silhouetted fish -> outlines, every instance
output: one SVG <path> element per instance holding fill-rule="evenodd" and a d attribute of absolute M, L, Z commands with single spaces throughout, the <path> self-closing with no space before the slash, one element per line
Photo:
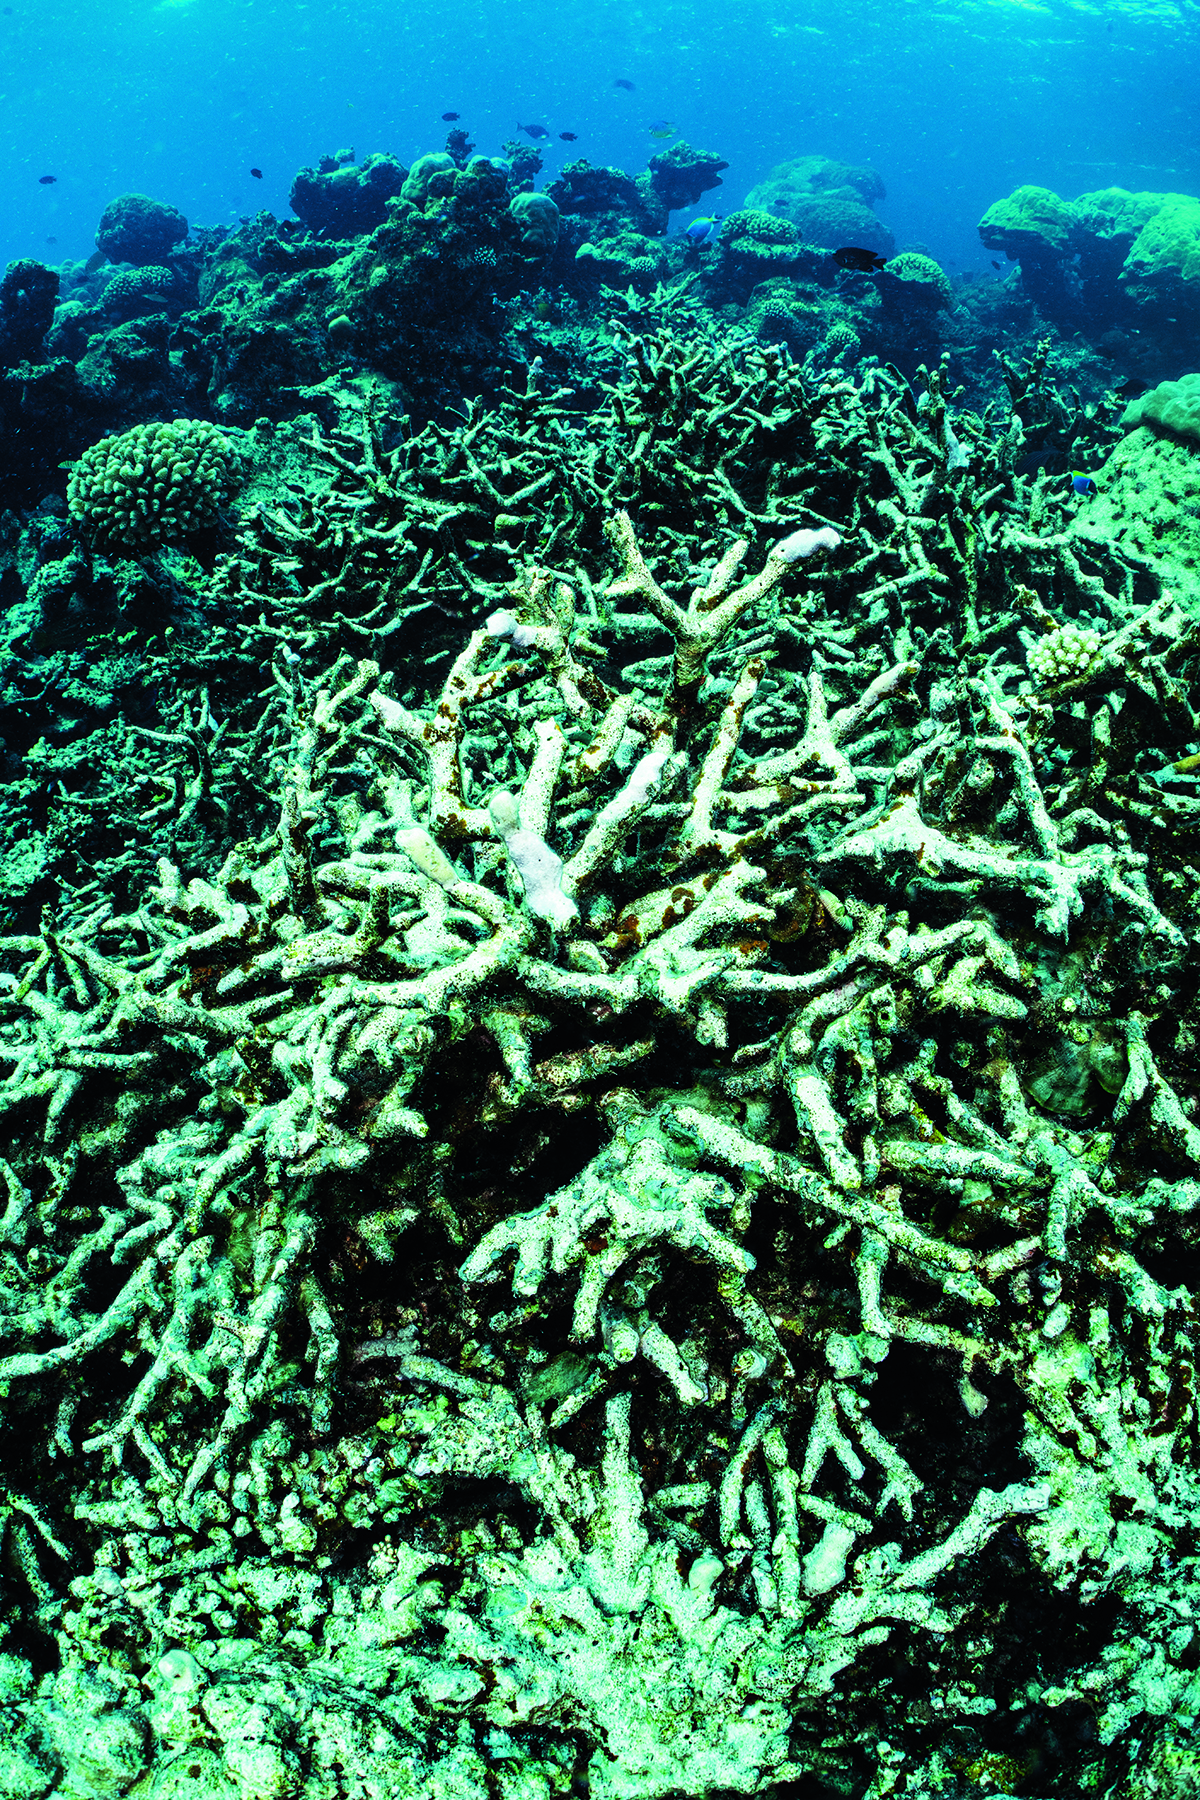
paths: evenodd
<path fill-rule="evenodd" d="M 994 269 L 999 270 L 1002 268 L 1002 264 L 994 259 L 991 259 L 991 265 Z"/>
<path fill-rule="evenodd" d="M 249 172 L 252 177 L 258 179 L 263 179 L 263 172 L 258 167 L 252 167 Z"/>
<path fill-rule="evenodd" d="M 1133 375 L 1115 388 L 1116 394 L 1125 400 L 1130 400 L 1148 391 L 1148 383 Z"/>
<path fill-rule="evenodd" d="M 540 124 L 522 124 L 518 122 L 517 129 L 525 133 L 533 140 L 544 140 L 550 137 L 549 130 Z"/>
<path fill-rule="evenodd" d="M 868 249 L 857 246 L 844 246 L 832 252 L 833 259 L 842 269 L 871 272 L 884 268 L 886 259 Z"/>
<path fill-rule="evenodd" d="M 576 142 L 578 134 L 569 131 L 559 132 L 560 139 L 569 142 Z"/>
<path fill-rule="evenodd" d="M 45 242 L 50 245 L 56 244 L 58 240 L 55 236 L 47 236 Z"/>
<path fill-rule="evenodd" d="M 457 121 L 461 116 L 459 112 L 452 111 L 442 113 L 441 118 L 443 122 L 452 122 Z"/>
<path fill-rule="evenodd" d="M 39 178 L 39 185 L 48 185 L 56 183 L 57 177 L 51 174 L 45 175 Z"/>
<path fill-rule="evenodd" d="M 631 92 L 635 91 L 635 87 L 632 81 L 622 78 L 617 78 L 613 85 L 618 88 Z"/>

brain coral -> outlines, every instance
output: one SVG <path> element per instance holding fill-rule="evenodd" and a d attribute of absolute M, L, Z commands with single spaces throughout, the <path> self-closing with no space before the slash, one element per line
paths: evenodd
<path fill-rule="evenodd" d="M 67 487 L 70 511 L 94 539 L 139 550 L 178 540 L 212 520 L 231 491 L 237 474 L 237 456 L 229 440 L 207 421 L 181 420 L 143 425 L 90 446 L 75 465 Z"/>

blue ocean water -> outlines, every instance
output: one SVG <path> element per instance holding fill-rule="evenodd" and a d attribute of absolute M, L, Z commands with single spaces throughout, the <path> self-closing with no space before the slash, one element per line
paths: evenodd
<path fill-rule="evenodd" d="M 730 212 L 776 162 L 810 153 L 875 167 L 888 188 L 879 210 L 901 247 L 924 247 L 950 268 L 989 270 L 974 227 L 987 206 L 1022 181 L 1048 186 L 1066 197 L 1104 186 L 1200 192 L 1200 6 L 1165 0 L 1116 7 L 1066 0 L 754 0 L 630 6 L 619 0 L 569 0 L 517 8 L 492 0 L 401 6 L 389 0 L 114 0 L 100 8 L 65 0 L 5 0 L 0 12 L 0 265 L 19 255 L 57 262 L 90 254 L 103 205 L 121 191 L 141 191 L 179 207 L 193 225 L 228 224 L 264 208 L 286 218 L 293 174 L 325 153 L 390 151 L 405 162 L 445 142 L 444 112 L 457 111 L 482 152 L 495 151 L 522 121 L 552 132 L 543 181 L 577 155 L 637 173 L 657 148 L 648 127 L 667 120 L 686 141 L 729 160 L 724 188 L 705 203 Z"/>

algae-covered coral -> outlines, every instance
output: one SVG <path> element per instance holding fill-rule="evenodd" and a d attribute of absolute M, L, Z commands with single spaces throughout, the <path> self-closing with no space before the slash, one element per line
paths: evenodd
<path fill-rule="evenodd" d="M 1116 439 L 1115 409 L 1072 410 L 1039 362 L 1005 364 L 1010 404 L 968 411 L 942 363 L 913 374 L 730 338 L 658 288 L 587 342 L 590 383 L 558 383 L 538 361 L 460 414 L 416 422 L 354 369 L 306 388 L 299 417 L 224 432 L 243 484 L 192 545 L 98 543 L 53 507 L 14 523 L 6 567 L 13 603 L 5 727 L 27 741 L 1 795 L 11 878 L 0 955 L 4 1471 L 0 1795 L 318 1800 L 606 1797 L 1124 1794 L 1193 1780 L 1196 1427 L 1193 1335 L 1200 1134 L 1194 1119 L 1197 594 L 1187 572 L 1095 525 L 1094 505 L 1030 459 L 1051 415 L 1096 462 Z"/>

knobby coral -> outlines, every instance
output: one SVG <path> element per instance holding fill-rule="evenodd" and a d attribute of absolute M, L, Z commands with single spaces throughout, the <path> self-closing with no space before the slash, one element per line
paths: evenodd
<path fill-rule="evenodd" d="M 92 445 L 74 466 L 68 486 L 69 509 L 91 537 L 103 543 L 133 548 L 146 548 L 177 541 L 214 520 L 236 481 L 237 459 L 230 440 L 205 420 L 180 420 L 170 423 L 143 425 Z"/>

